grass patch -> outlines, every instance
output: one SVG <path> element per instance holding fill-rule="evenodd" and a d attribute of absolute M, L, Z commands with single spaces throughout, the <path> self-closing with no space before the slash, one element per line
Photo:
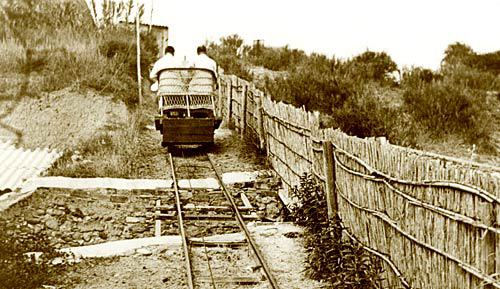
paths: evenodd
<path fill-rule="evenodd" d="M 104 131 L 84 141 L 77 146 L 75 150 L 65 152 L 62 156 L 49 171 L 50 175 L 73 177 L 105 177 L 128 178 L 137 176 L 139 167 L 141 164 L 140 160 L 144 157 L 145 146 L 140 136 L 144 134 L 145 126 L 151 122 L 147 118 L 145 109 L 136 109 L 125 122 L 106 127 Z"/>
<path fill-rule="evenodd" d="M 94 89 L 101 94 L 108 94 L 133 108 L 138 102 L 132 91 L 137 91 L 135 31 L 130 27 L 109 25 L 98 29 L 94 24 L 84 1 L 55 0 L 49 1 L 21 0 L 5 0 L 0 5 L 3 12 L 0 16 L 0 21 L 6 24 L 0 30 L 0 74 L 15 73 L 23 75 L 26 82 L 30 82 L 33 76 L 37 79 L 36 83 L 28 85 L 29 89 L 20 93 L 26 96 L 29 90 L 29 96 L 58 90 L 70 86 L 83 89 Z M 141 65 L 143 76 L 147 78 L 150 63 L 155 60 L 158 50 L 154 35 L 150 33 L 141 33 Z"/>

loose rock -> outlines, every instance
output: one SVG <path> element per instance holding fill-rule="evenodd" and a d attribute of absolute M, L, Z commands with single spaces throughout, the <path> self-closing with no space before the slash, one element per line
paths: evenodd
<path fill-rule="evenodd" d="M 141 217 L 126 217 L 126 223 L 139 223 L 145 221 L 145 219 Z"/>
<path fill-rule="evenodd" d="M 25 219 L 26 220 L 28 224 L 35 225 L 40 223 L 41 221 L 40 219 L 34 216 L 29 216 L 25 217 Z"/>
<path fill-rule="evenodd" d="M 85 216 L 85 214 L 80 210 L 82 209 L 76 208 L 70 208 L 71 215 L 72 215 L 78 218 L 84 218 Z"/>
<path fill-rule="evenodd" d="M 55 218 L 51 217 L 49 217 L 45 222 L 46 227 L 50 229 L 54 230 L 58 229 L 59 225 L 57 220 Z"/>
<path fill-rule="evenodd" d="M 130 231 L 134 233 L 142 233 L 146 231 L 146 227 L 143 225 L 139 224 L 135 224 L 130 227 Z"/>
<path fill-rule="evenodd" d="M 152 253 L 150 250 L 143 248 L 139 248 L 141 249 L 137 249 L 136 252 L 141 255 L 145 256 L 149 256 L 153 254 Z"/>
<path fill-rule="evenodd" d="M 269 217 L 274 218 L 279 216 L 280 212 L 280 210 L 277 204 L 275 203 L 270 203 L 266 205 L 266 213 Z"/>
<path fill-rule="evenodd" d="M 92 233 L 88 232 L 87 232 L 83 234 L 83 239 L 85 242 L 89 242 L 90 241 L 92 237 Z"/>

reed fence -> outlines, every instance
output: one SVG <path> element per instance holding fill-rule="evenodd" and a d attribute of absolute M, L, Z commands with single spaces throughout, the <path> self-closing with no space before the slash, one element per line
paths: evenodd
<path fill-rule="evenodd" d="M 500 288 L 500 168 L 392 145 L 383 138 L 360 139 L 332 129 L 320 129 L 318 115 L 283 103 L 274 102 L 252 84 L 236 77 L 221 75 L 219 106 L 224 119 L 240 133 L 242 138 L 247 138 L 265 151 L 274 170 L 281 178 L 287 191 L 299 184 L 299 177 L 305 173 L 312 173 L 322 182 L 326 193 L 330 215 L 339 214 L 346 228 L 345 235 L 359 242 L 366 250 L 382 259 L 385 269 L 384 288 Z"/>

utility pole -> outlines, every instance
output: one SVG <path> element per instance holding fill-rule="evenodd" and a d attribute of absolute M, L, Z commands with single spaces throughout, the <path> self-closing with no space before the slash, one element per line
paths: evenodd
<path fill-rule="evenodd" d="M 140 48 L 140 25 L 139 21 L 140 21 L 139 9 L 138 9 L 136 17 L 136 34 L 137 42 L 136 40 L 137 50 L 137 73 L 138 93 L 138 102 L 140 106 L 143 102 L 142 91 L 141 68 L 140 63 L 141 58 L 140 53 L 141 53 Z"/>
<path fill-rule="evenodd" d="M 149 32 L 151 32 L 152 28 L 153 20 L 153 14 L 154 0 L 151 0 L 151 4 L 150 17 Z"/>

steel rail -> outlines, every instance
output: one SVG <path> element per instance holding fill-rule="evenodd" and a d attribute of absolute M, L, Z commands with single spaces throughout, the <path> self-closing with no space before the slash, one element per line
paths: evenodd
<path fill-rule="evenodd" d="M 233 198 L 224 184 L 221 177 L 214 164 L 210 156 L 212 154 L 207 154 L 208 159 L 210 163 L 224 194 L 226 198 L 230 203 L 233 212 L 240 228 L 244 233 L 248 242 L 250 245 L 261 265 L 267 278 L 273 289 L 279 289 L 279 287 L 276 280 L 272 274 L 262 253 L 257 246 L 255 241 L 248 230 L 246 226 L 242 216 Z"/>
<path fill-rule="evenodd" d="M 188 246 L 188 241 L 184 227 L 180 198 L 174 166 L 173 161 L 172 154 L 168 153 L 170 165 L 172 173 L 172 176 L 175 194 L 177 214 L 178 215 L 179 229 L 182 241 L 183 250 L 185 258 L 185 264 L 187 276 L 187 281 L 189 289 L 194 289 L 194 282 L 192 269 L 189 249 Z"/>
<path fill-rule="evenodd" d="M 210 279 L 212 286 L 213 289 L 217 289 L 216 286 L 217 286 L 215 282 L 212 267 L 211 269 L 210 259 L 205 241 L 203 234 L 201 237 L 205 255 L 207 259 L 207 264 L 210 275 Z M 190 190 L 188 191 L 193 191 L 193 189 L 191 185 L 191 182 L 189 182 L 189 186 Z M 191 173 L 192 172 L 191 169 L 196 166 L 189 166 L 190 172 Z M 206 226 L 204 229 L 204 233 L 208 232 L 207 231 Z M 182 152 L 182 157 L 184 157 L 184 152 Z M 198 216 L 198 221 L 200 220 Z M 190 244 L 192 244 L 191 242 L 190 240 Z"/>

